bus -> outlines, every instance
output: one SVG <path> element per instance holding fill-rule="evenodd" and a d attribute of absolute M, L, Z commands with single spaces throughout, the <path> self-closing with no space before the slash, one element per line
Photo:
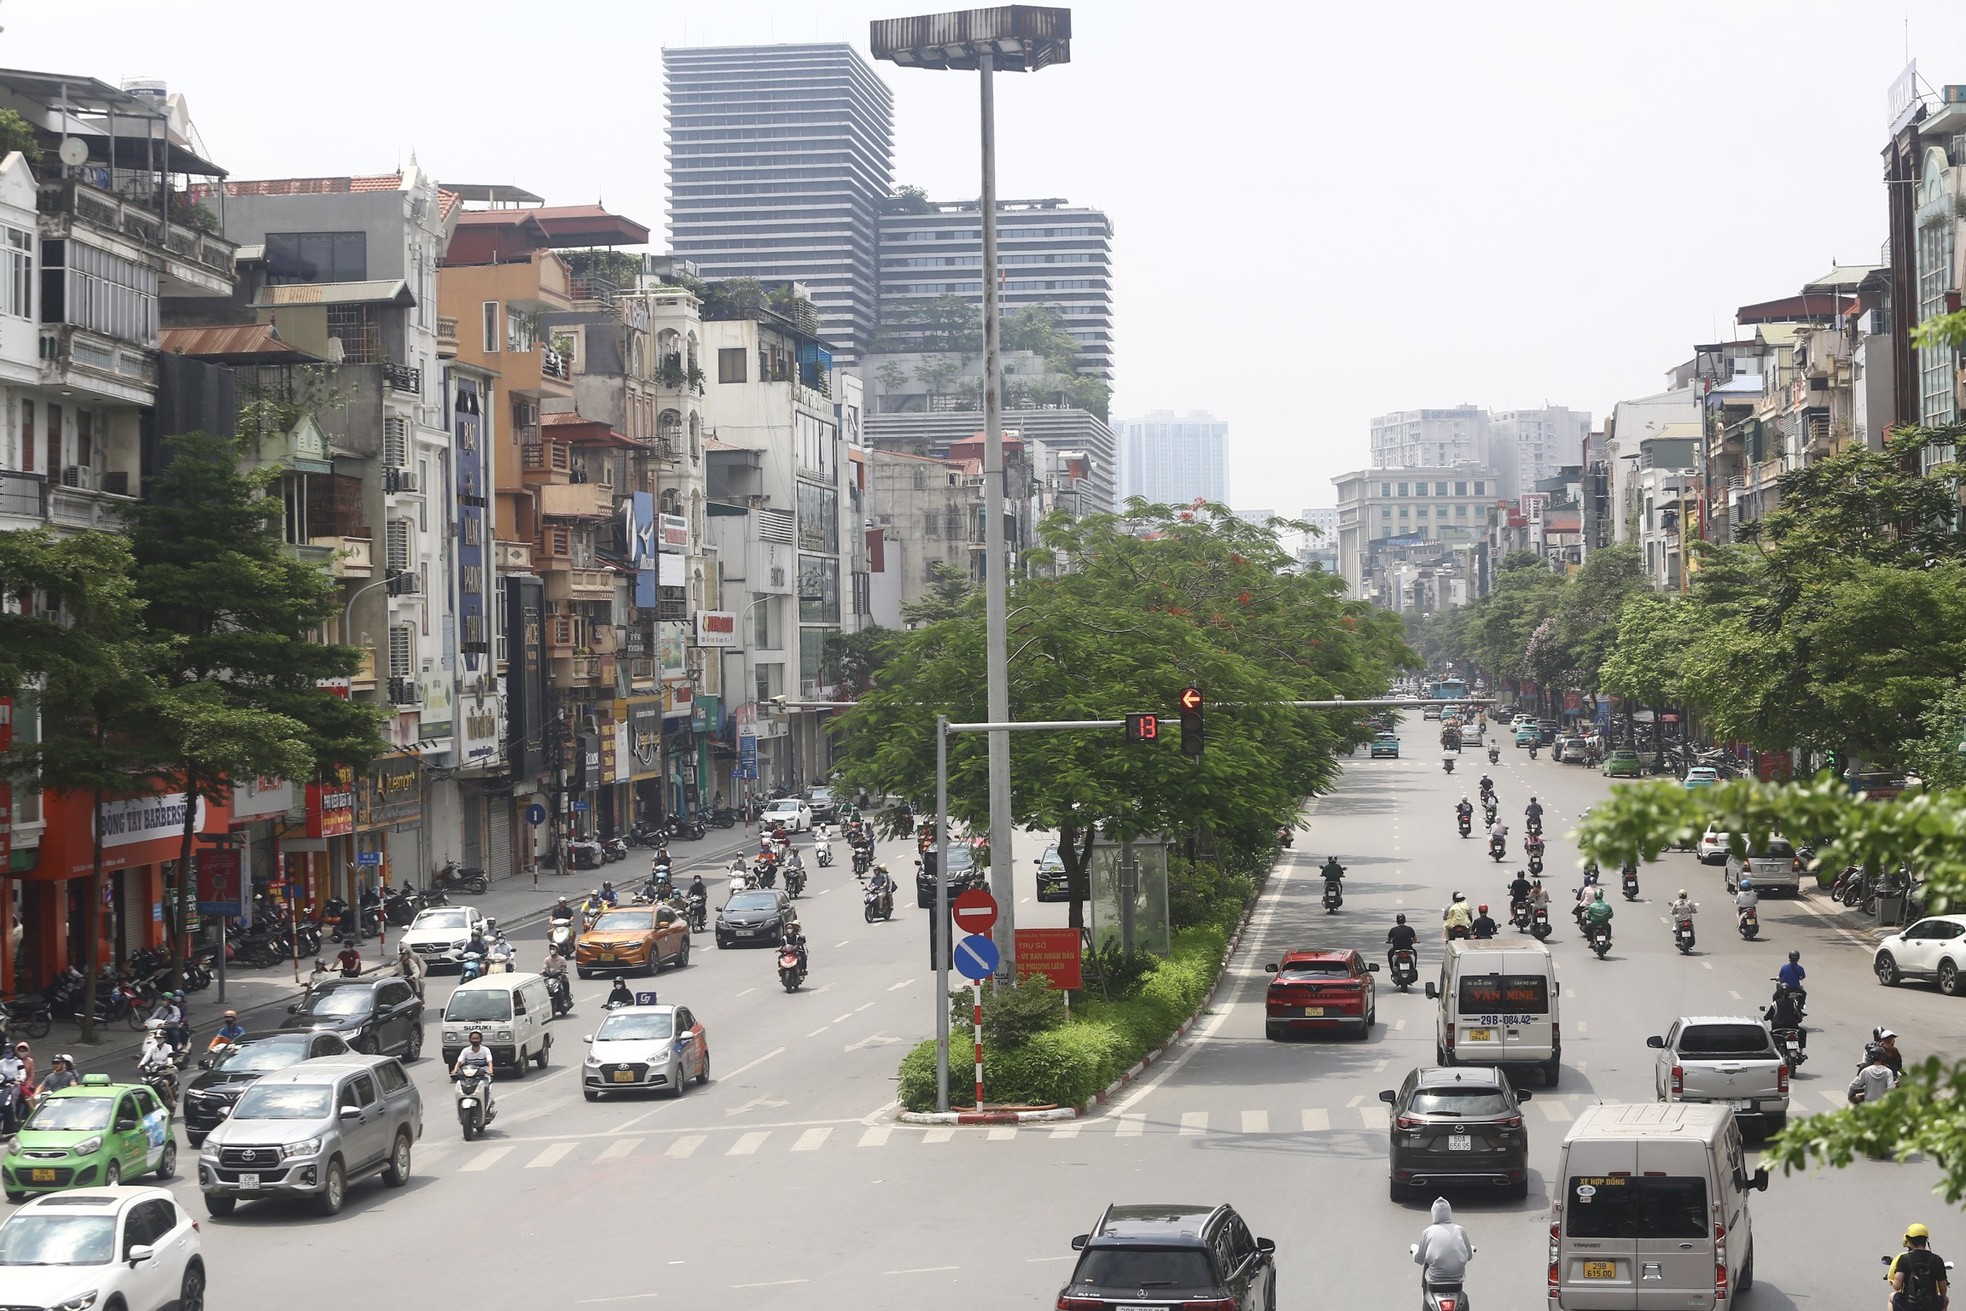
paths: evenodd
<path fill-rule="evenodd" d="M 1469 694 L 1465 680 L 1453 678 L 1438 679 L 1429 685 L 1428 699 L 1447 701 L 1458 701 L 1465 700 Z"/>

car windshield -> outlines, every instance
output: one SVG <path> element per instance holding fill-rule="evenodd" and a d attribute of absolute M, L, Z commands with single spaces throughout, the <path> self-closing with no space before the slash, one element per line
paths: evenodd
<path fill-rule="evenodd" d="M 49 1097 L 38 1104 L 23 1126 L 27 1130 L 72 1131 L 96 1131 L 108 1128 L 113 1098 L 105 1096 Z"/>
<path fill-rule="evenodd" d="M 833 795 L 831 788 L 813 788 L 810 795 L 810 802 L 815 803 L 831 802 Z"/>
<path fill-rule="evenodd" d="M 231 1118 L 236 1121 L 264 1120 L 269 1121 L 317 1120 L 328 1117 L 333 1088 L 322 1085 L 268 1084 L 263 1082 L 253 1086 L 241 1098 Z"/>
<path fill-rule="evenodd" d="M 1773 1057 L 1774 1051 L 1768 1031 L 1757 1023 L 1688 1025 L 1680 1034 L 1677 1047 L 1679 1055 L 1697 1057 Z"/>
<path fill-rule="evenodd" d="M 234 1074 L 271 1072 L 287 1068 L 306 1058 L 311 1038 L 303 1036 L 295 1039 L 269 1039 L 246 1042 L 229 1048 L 215 1058 L 212 1068 L 216 1072 Z"/>
<path fill-rule="evenodd" d="M 737 894 L 730 899 L 725 908 L 727 910 L 745 911 L 774 909 L 777 904 L 775 895 L 768 892 L 748 892 Z"/>
<path fill-rule="evenodd" d="M 1710 781 L 1717 779 L 1716 771 L 1704 768 L 1696 768 L 1688 771 L 1687 777 L 1689 780 Z"/>
<path fill-rule="evenodd" d="M 468 927 L 469 919 L 468 912 L 464 910 L 445 909 L 447 910 L 428 910 L 418 913 L 411 925 L 411 929 L 464 929 Z"/>
<path fill-rule="evenodd" d="M 799 803 L 792 801 L 773 802 L 767 809 L 766 814 L 777 815 L 786 815 L 795 814 L 799 808 Z"/>
<path fill-rule="evenodd" d="M 1759 857 L 1766 858 L 1791 859 L 1797 854 L 1792 844 L 1786 839 L 1779 837 L 1775 837 L 1768 842 L 1762 851 L 1754 854 Z"/>
<path fill-rule="evenodd" d="M 652 912 L 644 911 L 624 911 L 604 914 L 596 920 L 592 932 L 625 932 L 644 931 L 654 926 Z"/>
<path fill-rule="evenodd" d="M 619 1013 L 608 1016 L 595 1035 L 597 1041 L 656 1040 L 669 1038 L 672 1031 L 672 1017 L 668 1014 L 644 1014 Z"/>
<path fill-rule="evenodd" d="M 1040 859 L 1041 867 L 1049 869 L 1063 869 L 1063 863 L 1057 845 L 1053 844 L 1046 847 Z"/>
<path fill-rule="evenodd" d="M 1510 1114 L 1511 1110 L 1504 1095 L 1494 1086 L 1462 1086 L 1423 1087 L 1416 1090 L 1409 1104 L 1409 1111 L 1416 1114 L 1448 1115 L 1466 1118 L 1488 1117 Z"/>
<path fill-rule="evenodd" d="M 1708 1236 L 1708 1210 L 1704 1180 L 1694 1177 L 1613 1175 L 1570 1177 L 1565 1212 L 1566 1232 L 1573 1237 L 1589 1239 L 1699 1239 Z"/>
<path fill-rule="evenodd" d="M 1329 975 L 1349 977 L 1353 971 L 1348 961 L 1336 959 L 1300 959 L 1283 962 L 1279 967 L 1278 974 L 1303 975 Z"/>
<path fill-rule="evenodd" d="M 113 1259 L 116 1221 L 113 1215 L 59 1215 L 39 1214 L 17 1214 L 0 1228 L 0 1266 L 65 1266 L 106 1265 Z"/>
<path fill-rule="evenodd" d="M 1122 1247 L 1088 1247 L 1082 1254 L 1072 1281 L 1074 1287 L 1089 1289 L 1203 1289 L 1213 1285 L 1213 1273 L 1205 1252 L 1198 1248 L 1155 1248 L 1130 1246 Z"/>
<path fill-rule="evenodd" d="M 465 1022 L 510 1021 L 511 1015 L 511 994 L 496 988 L 459 989 L 453 993 L 445 1009 L 444 1018 L 446 1022 Z"/>
<path fill-rule="evenodd" d="M 315 1017 L 341 1018 L 367 1014 L 371 1009 L 372 991 L 366 985 L 356 987 L 319 989 L 304 1003 L 298 1013 Z"/>

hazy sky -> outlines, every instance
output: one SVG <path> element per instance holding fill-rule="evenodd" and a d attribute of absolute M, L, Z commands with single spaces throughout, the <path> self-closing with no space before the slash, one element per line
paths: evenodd
<path fill-rule="evenodd" d="M 1629 5 L 1087 0 L 1074 5 L 1073 63 L 998 83 L 1001 196 L 1060 196 L 1106 209 L 1116 223 L 1117 415 L 1157 408 L 1208 409 L 1231 423 L 1234 500 L 1287 511 L 1332 503 L 1331 475 L 1366 463 L 1366 420 L 1383 410 L 1470 402 L 1499 408 L 1560 402 L 1602 416 L 1617 399 L 1656 390 L 1665 369 L 1729 328 L 1735 306 L 1788 294 L 1835 264 L 1876 263 L 1884 237 L 1885 91 L 1911 53 L 1932 89 L 1966 77 L 1966 5 L 1662 0 Z M 864 50 L 869 19 L 929 11 L 818 0 L 743 4 L 359 0 L 325 4 L 17 0 L 0 7 L 5 64 L 102 78 L 161 77 L 185 95 L 211 155 L 238 178 L 390 171 L 412 153 L 442 180 L 513 182 L 561 204 L 598 199 L 666 235 L 662 46 L 849 39 Z M 878 66 L 896 93 L 896 177 L 946 199 L 976 195 L 976 77 Z"/>

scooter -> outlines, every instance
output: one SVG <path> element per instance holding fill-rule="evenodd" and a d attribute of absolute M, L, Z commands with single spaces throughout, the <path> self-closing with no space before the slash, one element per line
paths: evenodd
<path fill-rule="evenodd" d="M 1590 926 L 1587 930 L 1591 947 L 1599 959 L 1604 959 L 1610 949 L 1611 941 L 1611 934 L 1608 925 L 1599 924 Z"/>
<path fill-rule="evenodd" d="M 863 899 L 863 912 L 866 923 L 891 919 L 893 908 L 893 899 L 891 893 L 881 892 L 869 888 L 865 893 Z"/>
<path fill-rule="evenodd" d="M 1693 951 L 1695 940 L 1693 921 L 1690 917 L 1677 920 L 1674 929 L 1674 942 L 1681 954 L 1690 955 Z"/>
<path fill-rule="evenodd" d="M 1418 977 L 1416 953 L 1410 948 L 1397 948 L 1391 955 L 1391 977 L 1396 988 L 1402 992 L 1409 990 Z"/>
<path fill-rule="evenodd" d="M 1639 894 L 1639 884 L 1636 866 L 1628 864 L 1622 870 L 1621 888 L 1622 894 L 1628 901 L 1636 900 Z"/>
<path fill-rule="evenodd" d="M 1547 907 L 1537 907 L 1533 912 L 1532 922 L 1530 926 L 1530 932 L 1539 942 L 1547 940 L 1553 930 L 1549 921 Z"/>
<path fill-rule="evenodd" d="M 805 888 L 807 876 L 801 867 L 792 866 L 787 868 L 785 875 L 786 889 L 788 896 L 795 899 L 801 897 Z"/>
<path fill-rule="evenodd" d="M 1518 932 L 1528 932 L 1532 923 L 1529 904 L 1525 901 L 1512 902 L 1510 915 L 1512 924 Z"/>
<path fill-rule="evenodd" d="M 1541 847 L 1539 846 L 1531 851 L 1528 856 L 1528 870 L 1532 877 L 1540 876 L 1544 869 L 1544 861 Z"/>
<path fill-rule="evenodd" d="M 1489 853 L 1492 859 L 1498 863 L 1506 859 L 1506 838 L 1499 837 L 1491 837 L 1489 845 Z"/>
<path fill-rule="evenodd" d="M 551 921 L 549 931 L 549 948 L 564 959 L 571 959 L 575 949 L 575 936 L 570 919 L 555 918 Z"/>
<path fill-rule="evenodd" d="M 1484 827 L 1492 827 L 1497 820 L 1498 812 L 1497 804 L 1492 800 L 1484 802 Z"/>
<path fill-rule="evenodd" d="M 1744 940 L 1752 940 L 1758 936 L 1758 914 L 1754 908 L 1750 907 L 1740 913 L 1737 919 L 1737 931 Z"/>
<path fill-rule="evenodd" d="M 1444 756 L 1442 762 L 1443 771 L 1448 774 L 1452 774 L 1454 770 L 1455 760 L 1454 756 Z"/>
<path fill-rule="evenodd" d="M 1530 816 L 1526 818 L 1525 827 L 1526 835 L 1540 837 L 1543 833 L 1543 824 L 1540 816 Z"/>
<path fill-rule="evenodd" d="M 1491 764 L 1499 763 L 1499 746 L 1495 744 L 1491 744 L 1487 750 L 1488 758 Z"/>
<path fill-rule="evenodd" d="M 484 1087 L 488 1080 L 484 1073 L 474 1070 L 465 1070 L 452 1076 L 455 1087 L 455 1104 L 463 1138 L 467 1141 L 482 1134 L 492 1118 L 485 1105 Z"/>
<path fill-rule="evenodd" d="M 481 976 L 483 972 L 483 960 L 479 953 L 467 951 L 460 956 L 460 972 L 459 979 L 460 983 L 469 982 Z"/>
<path fill-rule="evenodd" d="M 687 896 L 688 915 L 692 931 L 700 932 L 705 930 L 707 923 L 707 899 L 704 894 L 693 892 Z"/>
<path fill-rule="evenodd" d="M 778 972 L 783 989 L 789 993 L 797 990 L 805 977 L 805 971 L 798 952 L 794 948 L 786 947 L 780 950 L 778 958 Z"/>
<path fill-rule="evenodd" d="M 1457 818 L 1457 825 L 1460 837 L 1465 839 L 1471 836 L 1472 823 L 1471 814 L 1467 813 L 1460 813 Z"/>
<path fill-rule="evenodd" d="M 1538 745 L 1533 742 L 1528 745 L 1528 750 L 1529 758 L 1533 761 L 1537 759 L 1538 755 Z"/>
<path fill-rule="evenodd" d="M 552 1009 L 553 1018 L 557 1018 L 573 1012 L 574 1004 L 571 988 L 564 974 L 556 974 L 545 975 L 545 983 Z"/>
<path fill-rule="evenodd" d="M 1807 1058 L 1802 1046 L 1802 1037 L 1800 1028 L 1786 1027 L 1772 1029 L 1772 1034 L 1792 1077 Z"/>
<path fill-rule="evenodd" d="M 1423 1311 L 1470 1311 L 1471 1303 L 1466 1296 L 1463 1281 L 1431 1282 L 1422 1274 Z M 1409 1245 L 1409 1255 L 1418 1255 L 1418 1244 Z M 1479 1250 L 1471 1246 L 1471 1254 Z"/>
<path fill-rule="evenodd" d="M 455 860 L 449 860 L 433 874 L 432 885 L 440 891 L 448 892 L 453 889 L 473 895 L 482 895 L 488 891 L 489 883 L 482 868 L 463 867 Z"/>
<path fill-rule="evenodd" d="M 832 867 L 834 860 L 830 839 L 822 840 L 815 844 L 816 858 L 817 865 L 822 868 Z"/>
<path fill-rule="evenodd" d="M 619 837 L 611 837 L 601 842 L 601 858 L 604 864 L 626 859 L 628 852 L 627 844 L 625 840 Z"/>
<path fill-rule="evenodd" d="M 1335 880 L 1327 880 L 1324 884 L 1322 904 L 1327 913 L 1335 913 L 1342 905 L 1341 881 Z"/>

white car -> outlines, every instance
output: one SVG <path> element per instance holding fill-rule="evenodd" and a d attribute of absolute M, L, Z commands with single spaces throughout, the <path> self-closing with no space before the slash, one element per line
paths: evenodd
<path fill-rule="evenodd" d="M 1905 979 L 1933 979 L 1944 995 L 1959 996 L 1966 986 L 1966 915 L 1952 914 L 1925 917 L 1880 942 L 1874 953 L 1873 969 L 1881 985 L 1894 986 Z"/>
<path fill-rule="evenodd" d="M 128 1311 L 203 1310 L 206 1304 L 206 1275 L 197 1225 L 166 1188 L 120 1186 L 67 1191 L 39 1196 L 19 1207 L 0 1227 L 0 1304 L 44 1308 L 87 1308 L 126 1307 Z"/>
<path fill-rule="evenodd" d="M 1711 823 L 1696 843 L 1697 858 L 1704 865 L 1724 865 L 1728 860 L 1731 834 L 1718 828 L 1717 823 Z"/>
<path fill-rule="evenodd" d="M 400 935 L 400 942 L 418 954 L 427 965 L 460 965 L 475 930 L 487 937 L 491 936 L 487 917 L 475 907 L 436 907 L 423 909 Z"/>
<path fill-rule="evenodd" d="M 687 1007 L 667 1005 L 633 1005 L 609 1012 L 596 1033 L 583 1039 L 591 1046 L 582 1070 L 583 1093 L 586 1101 L 597 1101 L 604 1092 L 657 1090 L 673 1097 L 681 1096 L 692 1077 L 702 1084 L 708 1080 L 709 1058 L 706 1029 Z"/>
<path fill-rule="evenodd" d="M 768 829 L 781 823 L 789 830 L 796 832 L 808 830 L 812 824 L 811 808 L 803 799 L 792 797 L 774 800 L 767 805 L 761 815 L 761 825 Z"/>

